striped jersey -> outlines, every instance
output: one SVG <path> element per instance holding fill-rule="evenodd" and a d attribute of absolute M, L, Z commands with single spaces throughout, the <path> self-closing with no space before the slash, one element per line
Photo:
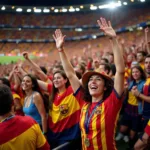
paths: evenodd
<path fill-rule="evenodd" d="M 145 127 L 144 131 L 150 136 L 150 120 L 149 120 L 146 127 Z"/>
<path fill-rule="evenodd" d="M 39 126 L 31 117 L 25 116 L 16 116 L 8 120 L 1 123 L 0 124 L 0 150 L 49 150 L 50 148 L 44 136 L 41 131 L 40 127 Z"/>
<path fill-rule="evenodd" d="M 143 117 L 146 119 L 150 119 L 150 103 L 149 103 L 145 101 L 144 102 L 143 113 Z M 147 78 L 143 88 L 143 94 L 147 96 L 150 96 L 150 78 Z"/>
<path fill-rule="evenodd" d="M 79 137 L 80 135 L 79 122 L 81 106 L 83 102 L 82 97 L 82 90 L 78 89 L 76 93 L 74 93 L 70 85 L 63 94 L 56 94 L 52 105 L 52 109 L 50 109 L 49 114 L 48 120 L 49 132 L 48 136 L 50 141 L 55 140 L 60 140 L 64 141 L 68 140 L 72 140 Z"/>
<path fill-rule="evenodd" d="M 89 123 L 89 131 L 87 134 L 85 128 L 85 123 L 86 113 L 88 110 L 89 115 L 94 107 L 96 106 L 92 106 L 97 104 L 95 104 L 85 103 L 83 107 L 82 108 L 81 113 L 80 124 L 82 140 L 82 146 L 83 150 L 116 150 L 116 146 L 114 138 L 115 134 L 116 125 L 119 114 L 122 104 L 122 97 L 119 97 L 115 91 L 116 90 L 113 90 L 109 97 L 102 102 L 96 109 Z M 87 147 L 86 143 L 86 139 L 88 139 L 89 144 Z M 89 106 L 89 110 L 88 108 Z"/>

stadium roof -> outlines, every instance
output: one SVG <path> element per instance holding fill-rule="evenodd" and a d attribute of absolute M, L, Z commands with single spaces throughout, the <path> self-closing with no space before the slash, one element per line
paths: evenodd
<path fill-rule="evenodd" d="M 91 4 L 97 3 L 111 1 L 109 0 L 0 0 L 0 5 L 7 5 L 22 6 L 60 6 L 75 5 L 85 4 L 89 4 L 93 3 Z"/>

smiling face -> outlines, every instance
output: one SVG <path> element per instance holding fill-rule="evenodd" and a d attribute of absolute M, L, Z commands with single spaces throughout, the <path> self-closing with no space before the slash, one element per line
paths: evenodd
<path fill-rule="evenodd" d="M 145 60 L 145 69 L 146 73 L 150 75 L 150 57 L 147 57 Z"/>
<path fill-rule="evenodd" d="M 105 82 L 103 78 L 101 76 L 97 75 L 92 75 L 89 80 L 88 85 L 89 92 L 91 96 L 95 97 L 99 97 L 99 96 L 103 95 L 105 88 L 106 90 L 105 86 Z"/>
<path fill-rule="evenodd" d="M 141 73 L 137 68 L 133 68 L 132 71 L 132 76 L 134 80 L 140 80 L 141 78 Z"/>
<path fill-rule="evenodd" d="M 24 91 L 31 90 L 33 86 L 31 78 L 29 76 L 25 76 L 22 81 L 21 86 Z"/>
<path fill-rule="evenodd" d="M 58 73 L 54 74 L 53 82 L 54 86 L 54 87 L 59 89 L 60 88 L 65 87 L 66 82 L 67 84 L 67 79 L 66 79 L 59 73 Z"/>

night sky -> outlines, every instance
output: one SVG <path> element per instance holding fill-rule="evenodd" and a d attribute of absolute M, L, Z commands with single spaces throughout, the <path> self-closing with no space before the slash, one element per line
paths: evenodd
<path fill-rule="evenodd" d="M 96 3 L 101 2 L 111 1 L 109 0 L 0 0 L 0 5 L 11 5 L 26 6 L 60 6 L 73 5 L 88 4 L 92 4 Z"/>

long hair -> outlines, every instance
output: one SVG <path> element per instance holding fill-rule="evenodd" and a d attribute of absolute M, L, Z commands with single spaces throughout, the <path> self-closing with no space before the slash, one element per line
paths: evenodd
<path fill-rule="evenodd" d="M 56 94 L 57 94 L 58 90 L 59 89 L 55 88 L 54 83 L 53 85 L 51 94 L 49 98 L 50 104 L 50 109 L 52 109 L 52 105 Z M 67 79 L 67 81 L 65 85 L 65 86 L 67 89 L 70 85 L 70 83 L 64 71 L 62 70 L 58 70 L 60 71 L 56 71 L 53 75 L 53 79 L 56 73 L 57 75 L 57 73 L 61 74 L 61 76 L 65 79 Z"/>
<path fill-rule="evenodd" d="M 109 80 L 106 79 L 101 76 L 102 78 L 103 80 L 104 78 L 104 87 L 106 87 L 106 90 L 104 91 L 103 100 L 104 101 L 111 93 L 113 89 L 114 83 L 109 81 Z M 83 96 L 85 101 L 88 102 L 92 102 L 92 97 L 89 92 L 88 84 L 89 80 L 88 81 L 86 84 L 84 91 L 84 95 Z"/>
<path fill-rule="evenodd" d="M 33 86 L 32 85 L 32 90 L 38 92 L 41 96 L 43 100 L 45 109 L 47 113 L 49 110 L 49 103 L 48 98 L 44 95 L 42 93 L 38 84 L 36 77 L 30 74 L 26 74 L 23 78 L 27 76 L 28 77 L 30 78 Z M 25 92 L 22 88 L 23 94 L 25 97 Z"/>
<path fill-rule="evenodd" d="M 134 79 L 132 75 L 133 69 L 135 68 L 139 70 L 141 74 L 141 78 L 139 79 L 144 80 L 146 80 L 146 75 L 144 71 L 141 66 L 138 65 L 131 68 L 131 81 L 134 81 Z"/>

